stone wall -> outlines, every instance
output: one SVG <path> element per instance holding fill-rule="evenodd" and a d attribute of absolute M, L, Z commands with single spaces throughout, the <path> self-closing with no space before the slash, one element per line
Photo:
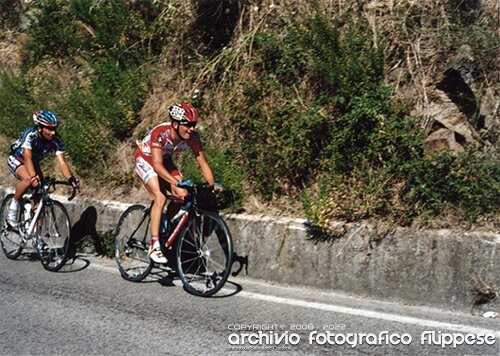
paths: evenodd
<path fill-rule="evenodd" d="M 382 235 L 370 226 L 361 224 L 346 224 L 340 237 L 334 238 L 323 236 L 309 227 L 306 220 L 234 214 L 224 216 L 232 233 L 236 252 L 239 260 L 247 261 L 240 275 L 272 282 L 340 291 L 348 294 L 416 305 L 423 305 L 463 311 L 498 310 L 500 306 L 499 290 L 500 284 L 500 233 L 484 233 L 460 232 L 446 230 L 413 230 L 405 228 L 398 228 Z M 116 202 L 77 198 L 69 203 L 64 197 L 55 197 L 66 205 L 73 223 L 88 231 L 106 232 L 114 229 L 120 215 L 129 205 Z M 5 195 L 5 189 L 0 189 L 1 195 Z M 235 263 L 233 269 L 239 268 L 239 264 Z"/>
<path fill-rule="evenodd" d="M 316 236 L 307 226 L 305 220 L 277 219 L 244 215 L 229 215 L 227 220 L 233 235 L 238 253 L 248 257 L 248 276 L 283 283 L 297 285 L 306 285 L 364 296 L 411 304 L 437 306 L 449 309 L 478 310 L 500 306 L 498 295 L 500 284 L 500 234 L 488 233 L 457 232 L 448 230 L 415 230 L 400 228 L 381 236 L 370 225 L 346 224 L 344 236 L 329 239 Z M 474 304 L 489 300 L 484 304 Z"/>

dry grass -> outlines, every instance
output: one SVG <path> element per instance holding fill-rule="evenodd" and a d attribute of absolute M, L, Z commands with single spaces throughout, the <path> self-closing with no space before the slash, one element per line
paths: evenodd
<path fill-rule="evenodd" d="M 242 85 L 253 81 L 256 75 L 248 64 L 252 58 L 254 37 L 257 32 L 265 30 L 280 32 L 282 25 L 282 19 L 289 16 L 299 18 L 313 13 L 313 2 L 302 0 L 250 0 L 242 10 L 240 21 L 237 26 L 231 43 L 209 62 L 202 67 L 186 70 L 183 65 L 187 61 L 186 54 L 201 57 L 196 47 L 186 52 L 186 46 L 194 46 L 188 37 L 190 28 L 198 15 L 192 2 L 176 0 L 166 2 L 165 8 L 157 20 L 160 25 L 166 27 L 175 39 L 169 43 L 157 64 L 151 90 L 141 111 L 141 123 L 135 128 L 130 141 L 123 143 L 111 159 L 110 172 L 119 175 L 132 171 L 133 142 L 158 123 L 166 120 L 166 112 L 169 105 L 180 100 L 191 101 L 195 95 L 204 97 L 203 122 L 220 142 L 229 139 L 238 139 L 231 131 L 228 107 L 235 104 L 242 108 Z M 447 54 L 442 52 L 441 41 L 449 36 L 450 22 L 444 8 L 447 1 L 423 0 L 384 1 L 380 0 L 320 0 L 321 11 L 333 20 L 343 20 L 353 16 L 354 20 L 364 24 L 369 31 L 375 47 L 383 37 L 387 42 L 386 79 L 395 85 L 394 92 L 399 100 L 411 105 L 422 118 L 422 125 L 426 126 L 431 119 L 424 114 L 432 101 L 432 88 L 446 64 Z M 69 84 L 88 85 L 89 70 L 83 60 L 76 67 L 65 63 L 43 62 L 29 73 L 34 98 L 41 100 L 48 97 L 50 92 L 64 93 Z M 252 213 L 264 213 L 272 215 L 303 215 L 300 200 L 292 196 L 266 201 L 253 194 L 247 189 L 248 198 L 245 204 L 245 211 Z M 93 181 L 82 181 L 82 194 L 105 199 L 114 199 L 128 202 L 150 200 L 138 180 L 132 189 L 116 187 L 111 189 Z M 18 72 L 22 57 L 21 49 L 24 37 L 6 31 L 0 41 L 0 69 L 14 73 Z M 485 14 L 492 14 L 481 19 L 486 25 L 499 31 L 498 22 L 499 2 L 491 0 L 482 0 L 482 7 Z M 307 106 L 310 93 L 306 79 L 296 91 L 297 99 L 303 106 Z M 0 181 L 11 182 L 8 171 L 1 164 Z M 364 207 L 359 205 L 357 213 L 362 217 Z M 269 98 L 270 103 L 275 102 L 277 98 Z M 500 73 L 496 79 L 500 83 Z M 356 192 L 343 193 L 352 195 Z M 88 29 L 82 28 L 91 35 Z M 340 192 L 337 198 L 342 199 Z"/>
<path fill-rule="evenodd" d="M 5 31 L 0 34 L 0 70 L 17 75 L 19 74 L 23 53 L 23 46 L 26 39 L 26 36 L 23 34 L 16 33 L 12 31 Z"/>
<path fill-rule="evenodd" d="M 58 103 L 62 103 L 66 101 L 71 89 L 77 87 L 87 89 L 90 87 L 91 83 L 90 79 L 92 74 L 90 67 L 82 60 L 77 64 L 60 61 L 45 60 L 40 62 L 37 66 L 31 69 L 26 75 L 30 93 L 37 103 L 42 103 L 47 107 L 56 107 Z"/>

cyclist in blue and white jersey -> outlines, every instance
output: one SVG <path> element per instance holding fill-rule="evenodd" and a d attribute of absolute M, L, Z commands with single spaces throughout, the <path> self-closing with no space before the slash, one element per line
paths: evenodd
<path fill-rule="evenodd" d="M 69 183 L 75 188 L 79 188 L 79 181 L 72 175 L 64 155 L 64 146 L 61 137 L 55 132 L 61 120 L 54 112 L 43 110 L 33 113 L 33 120 L 36 126 L 24 130 L 20 138 L 11 145 L 11 151 L 7 160 L 9 170 L 19 181 L 15 187 L 15 192 L 7 216 L 7 223 L 12 227 L 17 227 L 17 218 L 19 206 L 18 202 L 26 191 L 31 187 L 36 187 L 40 184 L 40 180 L 43 175 L 40 168 L 40 161 L 52 153 L 55 153 L 62 174 L 67 178 Z"/>

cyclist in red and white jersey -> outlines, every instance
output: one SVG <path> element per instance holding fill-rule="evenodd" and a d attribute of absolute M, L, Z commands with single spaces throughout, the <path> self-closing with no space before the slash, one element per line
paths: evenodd
<path fill-rule="evenodd" d="M 194 154 L 203 176 L 208 184 L 212 185 L 215 190 L 222 190 L 222 186 L 215 182 L 214 175 L 207 161 L 199 135 L 195 130 L 199 118 L 197 110 L 191 105 L 186 103 L 179 103 L 171 106 L 168 110 L 170 121 L 162 123 L 154 127 L 142 141 L 138 141 L 138 147 L 135 153 L 135 171 L 142 181 L 153 199 L 153 205 L 151 211 L 151 228 L 152 241 L 149 252 L 150 259 L 158 263 L 166 263 L 167 259 L 162 254 L 159 245 L 159 237 L 161 214 L 167 201 L 165 191 L 182 198 L 187 195 L 187 191 L 180 187 L 192 185 L 191 181 L 185 181 L 180 171 L 173 162 L 173 155 L 190 149 Z"/>

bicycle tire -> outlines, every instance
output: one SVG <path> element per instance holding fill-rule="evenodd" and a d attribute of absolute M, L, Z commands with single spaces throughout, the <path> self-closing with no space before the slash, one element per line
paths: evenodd
<path fill-rule="evenodd" d="M 193 216 L 186 224 L 180 234 L 176 252 L 178 273 L 186 291 L 193 295 L 207 297 L 214 295 L 223 287 L 229 276 L 232 264 L 233 250 L 232 238 L 229 230 L 226 224 L 218 214 L 206 211 L 197 216 Z"/>
<path fill-rule="evenodd" d="M 11 202 L 13 198 L 14 194 L 8 194 L 4 199 L 1 207 L 0 214 L 0 221 L 1 225 L 0 236 L 0 242 L 4 253 L 7 258 L 14 260 L 18 258 L 22 252 L 23 248 L 22 239 L 20 232 L 13 229 L 9 227 L 6 221 L 7 213 Z M 22 207 L 20 207 L 21 212 L 22 211 Z"/>
<path fill-rule="evenodd" d="M 47 200 L 42 210 L 39 219 L 39 224 L 37 227 L 37 233 L 36 248 L 41 260 L 43 267 L 47 270 L 55 272 L 60 270 L 66 262 L 68 253 L 71 230 L 71 222 L 67 211 L 63 204 L 55 200 Z M 39 245 L 41 240 L 45 248 L 41 249 Z"/>
<path fill-rule="evenodd" d="M 148 252 L 149 248 L 149 234 L 148 236 L 150 216 L 144 205 L 133 205 L 126 210 L 121 216 L 115 230 L 115 260 L 122 277 L 128 281 L 139 282 L 148 276 L 153 267 L 154 263 L 150 260 Z"/>

